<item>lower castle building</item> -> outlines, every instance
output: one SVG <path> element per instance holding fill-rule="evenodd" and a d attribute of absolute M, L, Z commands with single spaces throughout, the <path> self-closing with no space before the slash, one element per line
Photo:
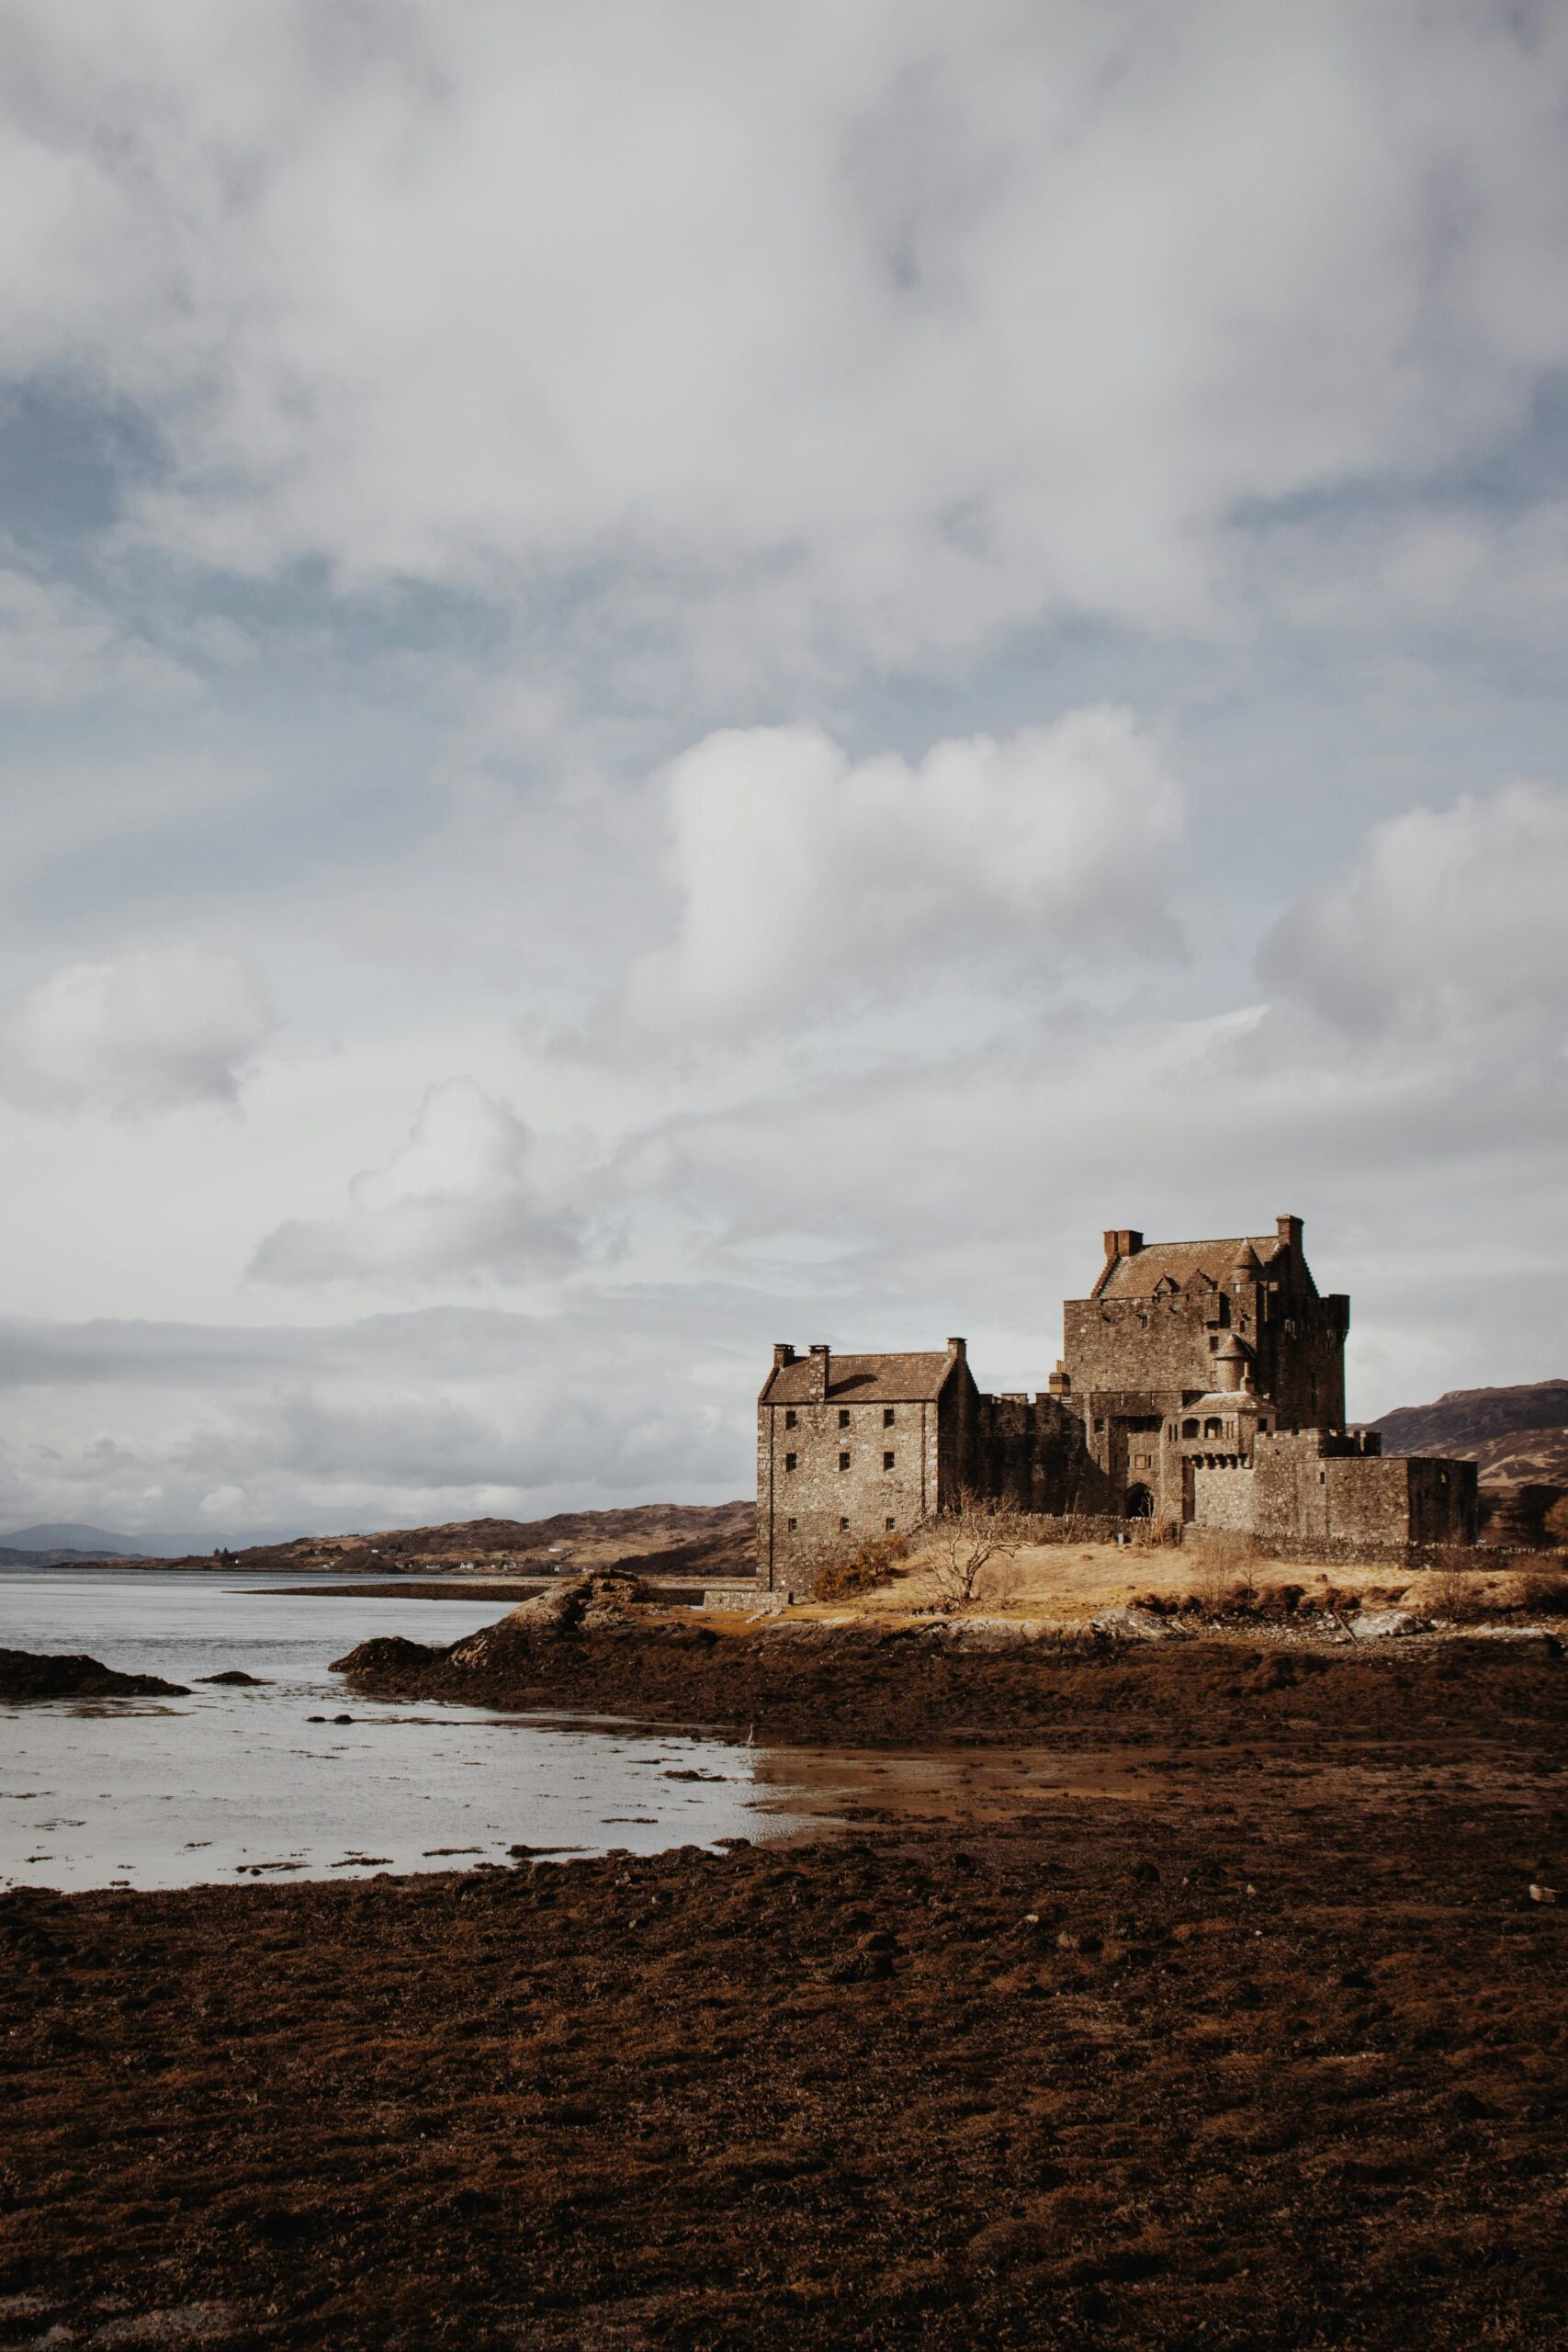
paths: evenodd
<path fill-rule="evenodd" d="M 969 1492 L 1033 1513 L 1153 1519 L 1167 1526 L 1249 1538 L 1262 1547 L 1473 1544 L 1476 1533 L 1476 1465 L 1463 1461 L 1382 1457 L 1379 1435 L 1345 1427 L 1343 1353 L 1350 1301 L 1319 1294 L 1303 1251 L 1301 1219 L 1280 1216 L 1271 1235 L 1151 1245 L 1130 1227 L 1105 1234 L 1105 1265 L 1089 1297 L 1065 1303 L 1063 1352 L 1044 1393 L 987 1395 L 976 1385 L 962 1338 L 933 1352 L 835 1355 L 827 1345 L 777 1347 L 758 1405 L 759 1580 L 765 1589 L 804 1593 L 818 1566 L 879 1536 L 909 1532 Z"/>

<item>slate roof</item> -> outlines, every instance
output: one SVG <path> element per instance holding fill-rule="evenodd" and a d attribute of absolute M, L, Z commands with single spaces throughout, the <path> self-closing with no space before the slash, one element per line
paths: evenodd
<path fill-rule="evenodd" d="M 934 1401 L 960 1359 L 945 1350 L 940 1352 L 830 1355 L 828 1400 L 840 1404 Z M 814 1362 L 807 1355 L 774 1370 L 762 1392 L 762 1401 L 772 1404 L 802 1405 L 813 1401 Z"/>
<path fill-rule="evenodd" d="M 1116 1260 L 1091 1294 L 1097 1297 L 1145 1297 L 1152 1295 L 1159 1282 L 1168 1275 L 1179 1288 L 1185 1288 L 1195 1275 L 1203 1274 L 1218 1288 L 1230 1279 L 1238 1253 L 1248 1244 L 1264 1268 L 1280 1254 L 1284 1246 L 1276 1234 L 1196 1241 L 1149 1243 L 1134 1255 Z"/>

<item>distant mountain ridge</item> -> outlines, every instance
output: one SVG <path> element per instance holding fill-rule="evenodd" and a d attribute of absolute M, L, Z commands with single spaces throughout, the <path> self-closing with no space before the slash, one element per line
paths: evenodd
<path fill-rule="evenodd" d="M 141 1536 L 128 1536 L 83 1522 L 41 1523 L 0 1533 L 0 1560 L 14 1552 L 40 1562 L 162 1556 L 211 1548 L 211 1539 L 185 1532 L 161 1532 Z"/>
<path fill-rule="evenodd" d="M 1382 1433 L 1387 1454 L 1446 1455 L 1475 1460 L 1483 1487 L 1510 1488 L 1537 1484 L 1568 1486 L 1568 1378 L 1531 1384 L 1448 1392 L 1429 1405 L 1394 1409 L 1367 1425 Z"/>

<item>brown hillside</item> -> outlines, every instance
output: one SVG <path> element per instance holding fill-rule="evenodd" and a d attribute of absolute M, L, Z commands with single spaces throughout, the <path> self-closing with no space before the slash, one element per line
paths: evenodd
<path fill-rule="evenodd" d="M 254 1547 L 228 1556 L 234 1566 L 287 1570 L 324 1566 L 348 1573 L 376 1573 L 417 1566 L 428 1573 L 447 1574 L 469 1565 L 525 1571 L 565 1564 L 585 1569 L 624 1565 L 661 1573 L 722 1578 L 753 1573 L 756 1508 L 749 1499 L 715 1506 L 653 1504 L 604 1510 L 562 1513 L 533 1521 L 485 1519 L 349 1536 L 305 1538 L 283 1544 Z"/>
<path fill-rule="evenodd" d="M 1476 1460 L 1485 1488 L 1510 1488 L 1539 1483 L 1568 1486 L 1568 1379 L 1536 1384 L 1450 1392 L 1430 1405 L 1395 1409 L 1370 1425 L 1382 1433 L 1385 1453 L 1450 1455 Z"/>

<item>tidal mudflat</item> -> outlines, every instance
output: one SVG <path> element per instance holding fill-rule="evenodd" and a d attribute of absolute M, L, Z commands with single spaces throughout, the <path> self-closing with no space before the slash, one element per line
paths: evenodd
<path fill-rule="evenodd" d="M 863 1754 L 864 1818 L 789 1839 L 311 1883 L 249 1879 L 163 1893 L 11 1891 L 0 1903 L 6 1957 L 7 2208 L 0 2221 L 0 2308 L 12 2341 L 74 2345 L 593 2346 L 1131 2346 L 1540 2347 L 1561 2340 L 1568 2127 L 1568 1900 L 1562 1758 L 1568 1674 L 1550 1649 L 1459 1647 L 1433 1668 L 1397 1655 L 1344 1657 L 1295 1683 L 1204 1644 L 1143 1660 L 1024 1660 L 1058 1767 L 1122 1730 L 1114 1791 L 1055 1786 L 1039 1736 L 1010 1747 L 998 1716 L 1026 1687 L 978 1657 L 967 1725 L 961 1655 L 942 1654 L 952 1742 L 932 1745 L 923 1783 L 906 1755 Z M 858 1688 L 862 1724 L 920 1713 L 939 1692 L 899 1698 L 893 1645 Z M 835 1763 L 773 1750 L 779 1771 L 836 1774 Z M 818 1676 L 836 1652 L 802 1645 L 791 1672 Z M 1181 1737 L 1190 1705 L 1210 1736 Z"/>

